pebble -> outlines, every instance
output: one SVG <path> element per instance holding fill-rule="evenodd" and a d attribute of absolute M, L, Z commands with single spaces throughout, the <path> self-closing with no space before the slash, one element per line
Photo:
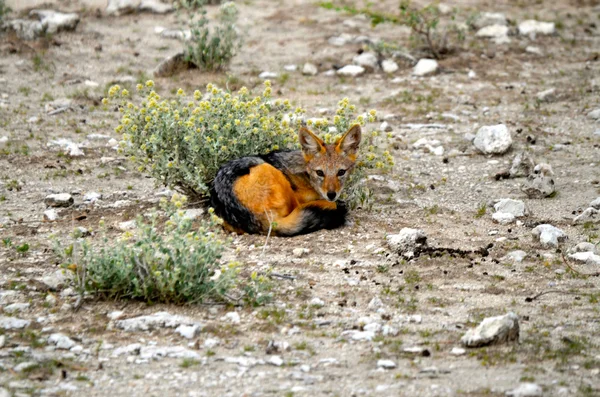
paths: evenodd
<path fill-rule="evenodd" d="M 511 397 L 543 397 L 543 392 L 542 388 L 538 385 L 534 383 L 522 383 L 516 388 L 510 391 L 506 391 L 506 396 Z"/>
<path fill-rule="evenodd" d="M 165 357 L 174 358 L 193 359 L 200 360 L 201 356 L 195 351 L 185 348 L 181 346 L 143 346 L 140 350 L 140 359 L 161 359 Z"/>
<path fill-rule="evenodd" d="M 68 277 L 66 276 L 65 271 L 61 269 L 62 270 L 57 270 L 51 273 L 49 273 L 37 279 L 39 281 L 48 287 L 49 290 L 55 291 L 61 288 L 68 281 Z"/>
<path fill-rule="evenodd" d="M 6 335 L 0 335 L 0 349 L 2 349 L 6 344 Z"/>
<path fill-rule="evenodd" d="M 315 307 L 319 308 L 324 306 L 325 304 L 325 302 L 319 298 L 318 297 L 314 297 L 309 303 L 309 305 Z"/>
<path fill-rule="evenodd" d="M 579 215 L 574 218 L 573 221 L 574 224 L 582 224 L 590 222 L 595 223 L 596 223 L 600 222 L 600 210 L 597 209 L 592 207 L 590 207 L 585 210 Z"/>
<path fill-rule="evenodd" d="M 59 217 L 59 216 L 56 210 L 51 208 L 51 209 L 46 210 L 43 215 L 43 219 L 49 221 L 54 221 L 58 219 Z"/>
<path fill-rule="evenodd" d="M 353 58 L 353 63 L 362 67 L 367 71 L 375 71 L 378 67 L 378 58 L 376 54 L 372 52 L 363 52 Z"/>
<path fill-rule="evenodd" d="M 591 111 L 587 114 L 587 117 L 594 120 L 600 120 L 600 108 L 598 108 Z"/>
<path fill-rule="evenodd" d="M 201 324 L 185 325 L 181 324 L 183 325 L 181 325 L 175 329 L 175 332 L 179 334 L 183 337 L 188 339 L 192 339 L 196 337 L 200 332 L 202 328 Z"/>
<path fill-rule="evenodd" d="M 29 14 L 30 17 L 37 18 L 39 19 L 45 32 L 49 34 L 54 34 L 61 31 L 70 31 L 76 28 L 80 20 L 79 14 L 73 13 L 64 13 L 51 10 L 32 10 Z"/>
<path fill-rule="evenodd" d="M 44 33 L 44 27 L 40 21 L 36 21 L 24 19 L 14 19 L 5 22 L 3 28 L 5 30 L 10 30 L 14 32 L 17 36 L 19 38 L 23 40 L 33 40 L 43 35 Z"/>
<path fill-rule="evenodd" d="M 284 65 L 284 70 L 289 72 L 293 72 L 297 71 L 298 67 L 298 66 L 294 64 Z"/>
<path fill-rule="evenodd" d="M 569 253 L 588 252 L 593 252 L 596 246 L 592 243 L 586 242 L 581 242 L 576 245 L 569 250 Z"/>
<path fill-rule="evenodd" d="M 534 36 L 538 34 L 543 35 L 550 35 L 555 33 L 555 24 L 552 22 L 542 22 L 535 20 L 527 20 L 519 23 L 518 28 L 519 34 L 526 36 Z"/>
<path fill-rule="evenodd" d="M 513 263 L 520 263 L 527 257 L 527 253 L 524 251 L 520 250 L 516 250 L 510 252 L 505 256 L 501 259 L 505 261 L 510 261 Z"/>
<path fill-rule="evenodd" d="M 494 39 L 495 43 L 499 44 L 510 43 L 510 38 L 508 37 L 509 27 L 504 25 L 489 25 L 478 30 L 475 35 L 477 37 Z"/>
<path fill-rule="evenodd" d="M 385 236 L 390 248 L 405 258 L 409 259 L 420 253 L 420 250 L 427 246 L 427 237 L 424 231 L 419 229 L 403 228 L 399 234 Z"/>
<path fill-rule="evenodd" d="M 451 350 L 450 354 L 454 355 L 455 356 L 460 356 L 466 354 L 466 350 L 464 348 L 458 347 L 453 347 Z"/>
<path fill-rule="evenodd" d="M 522 217 L 527 215 L 529 211 L 526 207 L 524 202 L 520 200 L 508 199 L 502 199 L 494 204 L 494 208 L 496 212 L 512 214 L 515 217 Z"/>
<path fill-rule="evenodd" d="M 519 335 L 519 317 L 510 311 L 507 315 L 486 318 L 475 328 L 469 330 L 461 339 L 462 344 L 467 347 L 478 347 L 504 343 L 512 341 L 518 341 Z"/>
<path fill-rule="evenodd" d="M 521 189 L 529 198 L 541 199 L 550 196 L 555 193 L 556 189 L 555 183 L 553 177 L 554 174 L 552 168 L 549 164 L 539 164 L 534 167 L 532 172 L 528 176 L 526 181 L 522 184 Z"/>
<path fill-rule="evenodd" d="M 116 226 L 118 230 L 123 231 L 123 232 L 133 230 L 136 228 L 137 224 L 136 220 L 129 220 L 131 221 L 118 222 Z"/>
<path fill-rule="evenodd" d="M 580 252 L 568 255 L 569 257 L 570 258 L 575 260 L 575 261 L 594 266 L 600 266 L 600 255 L 597 255 L 593 252 L 587 251 L 589 252 Z"/>
<path fill-rule="evenodd" d="M 72 339 L 65 335 L 61 333 L 53 333 L 55 334 L 51 334 L 48 338 L 48 343 L 56 345 L 56 348 L 59 349 L 68 350 L 77 344 L 72 340 Z"/>
<path fill-rule="evenodd" d="M 187 325 L 193 325 L 198 323 L 191 318 L 177 315 L 172 315 L 167 312 L 158 312 L 153 314 L 135 317 L 129 319 L 119 320 L 115 322 L 115 326 L 120 329 L 122 329 L 127 332 L 146 331 L 158 328 L 175 328 L 182 324 Z"/>
<path fill-rule="evenodd" d="M 139 11 L 155 13 L 156 14 L 164 14 L 172 12 L 176 9 L 174 7 L 172 4 L 164 3 L 158 0 L 142 0 L 138 8 Z"/>
<path fill-rule="evenodd" d="M 269 79 L 274 79 L 278 77 L 278 74 L 274 72 L 264 71 L 258 75 L 259 78 L 264 80 Z"/>
<path fill-rule="evenodd" d="M 555 227 L 549 224 L 543 224 L 539 225 L 532 230 L 532 235 L 534 239 L 539 241 L 543 247 L 548 248 L 557 248 L 560 242 L 564 242 L 568 237 L 562 230 Z"/>
<path fill-rule="evenodd" d="M 382 61 L 381 66 L 383 71 L 388 74 L 392 74 L 399 70 L 399 66 L 398 65 L 395 61 L 390 59 L 387 59 Z"/>
<path fill-rule="evenodd" d="M 512 138 L 510 133 L 504 123 L 492 126 L 484 126 L 479 129 L 473 141 L 473 145 L 484 154 L 502 154 L 509 150 L 512 144 Z"/>
<path fill-rule="evenodd" d="M 282 358 L 280 356 L 274 355 L 275 356 L 271 356 L 267 362 L 269 364 L 276 366 L 282 366 L 284 362 Z"/>
<path fill-rule="evenodd" d="M 555 100 L 556 98 L 556 89 L 554 88 L 550 88 L 550 89 L 540 92 L 536 95 L 537 100 L 541 102 L 551 102 Z"/>
<path fill-rule="evenodd" d="M 302 74 L 305 75 L 313 76 L 318 74 L 318 70 L 317 66 L 311 63 L 305 63 L 302 70 Z"/>
<path fill-rule="evenodd" d="M 337 70 L 336 74 L 341 75 L 339 76 L 355 77 L 359 76 L 365 73 L 365 68 L 361 66 L 357 65 L 347 65 Z"/>
<path fill-rule="evenodd" d="M 241 320 L 239 313 L 233 311 L 225 314 L 226 315 L 222 317 L 221 320 L 226 321 L 228 321 L 234 324 L 238 324 L 242 321 Z"/>
<path fill-rule="evenodd" d="M 437 72 L 439 66 L 437 61 L 432 59 L 420 59 L 413 69 L 413 75 L 418 76 L 423 76 Z"/>
<path fill-rule="evenodd" d="M 131 13 L 135 11 L 139 4 L 140 0 L 108 0 L 106 11 L 105 9 L 107 15 L 119 15 Z"/>
<path fill-rule="evenodd" d="M 45 302 L 51 307 L 53 307 L 56 305 L 57 301 L 57 299 L 55 295 L 50 293 L 48 293 L 45 298 Z"/>
<path fill-rule="evenodd" d="M 368 304 L 367 307 L 369 311 L 376 311 L 380 308 L 384 307 L 384 305 L 382 301 L 379 297 L 376 296 L 372 298 Z"/>
<path fill-rule="evenodd" d="M 396 368 L 396 363 L 393 361 L 391 360 L 381 359 L 377 361 L 377 367 L 380 368 L 388 369 L 392 369 Z"/>
<path fill-rule="evenodd" d="M 35 367 L 38 366 L 38 363 L 34 361 L 26 361 L 20 363 L 14 367 L 13 368 L 14 371 L 18 373 L 19 372 L 25 371 L 27 370 Z"/>
<path fill-rule="evenodd" d="M 51 194 L 45 197 L 44 202 L 47 206 L 52 207 L 68 207 L 73 205 L 74 201 L 73 197 L 67 193 L 62 193 L 60 194 Z"/>
<path fill-rule="evenodd" d="M 506 16 L 501 13 L 481 12 L 477 17 L 473 23 L 473 26 L 477 29 L 483 28 L 487 26 L 496 25 L 502 25 L 506 26 L 508 23 Z"/>
<path fill-rule="evenodd" d="M 93 203 L 97 201 L 102 199 L 102 194 L 95 192 L 87 192 L 83 197 L 83 201 L 87 203 Z"/>
<path fill-rule="evenodd" d="M 306 248 L 294 248 L 292 252 L 293 256 L 297 258 L 301 258 L 307 254 L 310 253 L 310 250 Z"/>

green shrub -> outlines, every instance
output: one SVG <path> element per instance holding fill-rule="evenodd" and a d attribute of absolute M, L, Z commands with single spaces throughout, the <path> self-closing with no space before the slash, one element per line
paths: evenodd
<path fill-rule="evenodd" d="M 193 223 L 180 208 L 185 204 L 186 198 L 175 194 L 169 204 L 166 200 L 162 203 L 169 220 L 160 222 L 157 213 L 153 214 L 149 223 L 139 216 L 135 230 L 125 232 L 119 240 L 112 244 L 106 236 L 100 247 L 93 247 L 89 241 L 80 239 L 65 249 L 58 244 L 56 250 L 65 262 L 63 266 L 73 271 L 75 284 L 81 294 L 86 291 L 112 298 L 124 298 L 139 299 L 151 302 L 180 303 L 193 303 L 205 301 L 227 301 L 245 299 L 253 303 L 262 303 L 270 298 L 265 292 L 269 288 L 264 278 L 253 274 L 249 281 L 241 282 L 238 265 L 234 263 L 223 265 L 219 261 L 225 243 L 213 232 L 215 219 L 204 221 L 198 229 L 194 228 Z M 239 299 L 231 298 L 237 289 L 241 294 Z"/>
<path fill-rule="evenodd" d="M 219 168 L 227 161 L 249 155 L 264 154 L 277 149 L 299 149 L 297 132 L 302 123 L 305 110 L 300 107 L 293 108 L 289 100 L 272 100 L 271 95 L 271 85 L 268 80 L 261 96 L 252 96 L 244 86 L 235 94 L 227 93 L 209 83 L 205 94 L 195 90 L 192 98 L 187 98 L 181 88 L 177 93 L 176 99 L 168 100 L 162 98 L 153 90 L 154 82 L 148 81 L 145 87 L 138 85 L 138 90 L 142 91 L 144 98 L 139 106 L 127 101 L 130 93 L 114 85 L 109 91 L 109 97 L 102 100 L 106 105 L 112 100 L 120 101 L 123 115 L 116 131 L 123 134 L 121 148 L 138 166 L 139 171 L 147 172 L 165 185 L 172 187 L 196 200 L 207 197 L 210 184 Z M 364 203 L 368 196 L 368 190 L 361 180 L 367 170 L 374 169 L 388 170 L 394 163 L 387 149 L 387 135 L 364 131 L 357 167 L 345 188 L 346 198 L 351 206 Z M 320 134 L 325 141 L 330 142 L 338 138 L 354 123 L 365 125 L 367 121 L 374 121 L 376 113 L 373 109 L 366 115 L 356 115 L 356 107 L 344 98 L 339 104 L 334 119 L 320 118 L 307 120 L 308 126 Z"/>
<path fill-rule="evenodd" d="M 206 70 L 219 70 L 226 66 L 235 55 L 241 44 L 241 38 L 236 30 L 236 22 L 238 18 L 239 11 L 233 2 L 225 2 L 220 6 L 217 18 L 217 24 L 211 28 L 209 26 L 210 22 L 206 15 L 206 11 L 204 7 L 205 0 L 180 1 L 181 6 L 186 10 L 189 17 L 189 26 L 191 34 L 190 40 L 186 41 L 186 60 L 192 63 L 199 68 Z M 198 13 L 200 17 L 196 17 Z"/>
<path fill-rule="evenodd" d="M 0 22 L 2 22 L 4 18 L 4 16 L 8 14 L 11 10 L 5 3 L 5 0 L 0 0 Z"/>

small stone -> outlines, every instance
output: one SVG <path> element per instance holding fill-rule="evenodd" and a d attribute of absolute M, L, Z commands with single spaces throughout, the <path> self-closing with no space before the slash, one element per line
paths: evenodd
<path fill-rule="evenodd" d="M 318 70 L 317 66 L 311 63 L 305 63 L 302 70 L 302 74 L 305 75 L 313 76 L 318 74 Z"/>
<path fill-rule="evenodd" d="M 45 300 L 46 304 L 50 306 L 50 307 L 54 307 L 57 303 L 57 299 L 56 296 L 50 293 L 46 295 Z"/>
<path fill-rule="evenodd" d="M 27 361 L 19 364 L 14 367 L 13 368 L 14 371 L 18 373 L 21 372 L 26 371 L 39 365 L 37 362 L 33 361 Z"/>
<path fill-rule="evenodd" d="M 386 121 L 384 121 L 380 126 L 380 130 L 386 132 L 391 132 L 393 130 L 390 124 Z"/>
<path fill-rule="evenodd" d="M 535 164 L 532 158 L 525 152 L 519 152 L 513 159 L 509 173 L 510 177 L 513 178 L 525 176 L 529 176 L 533 171 L 535 167 Z"/>
<path fill-rule="evenodd" d="M 526 258 L 527 254 L 525 251 L 519 250 L 509 252 L 504 258 L 503 256 L 502 260 L 507 261 L 509 261 L 513 263 L 520 263 Z"/>
<path fill-rule="evenodd" d="M 220 343 L 221 342 L 217 339 L 213 338 L 208 338 L 204 341 L 203 346 L 203 347 L 207 349 L 211 349 L 219 345 Z"/>
<path fill-rule="evenodd" d="M 260 73 L 258 77 L 261 79 L 265 80 L 270 79 L 274 79 L 278 77 L 278 74 L 274 72 L 265 71 L 261 73 Z"/>
<path fill-rule="evenodd" d="M 315 297 L 309 302 L 310 306 L 316 307 L 319 308 L 324 306 L 325 304 L 325 302 L 319 298 L 317 297 Z"/>
<path fill-rule="evenodd" d="M 347 65 L 337 70 L 336 74 L 341 75 L 339 76 L 355 77 L 359 76 L 365 73 L 365 68 L 361 66 L 357 65 Z"/>
<path fill-rule="evenodd" d="M 557 248 L 560 242 L 564 242 L 567 238 L 567 235 L 561 230 L 549 224 L 543 224 L 539 225 L 532 230 L 532 235 L 534 239 L 539 241 L 543 247 L 548 248 Z"/>
<path fill-rule="evenodd" d="M 594 254 L 594 252 L 579 252 L 577 253 L 571 254 L 570 253 L 569 258 L 573 259 L 578 262 L 579 262 L 593 266 L 600 266 L 600 255 L 599 255 Z"/>
<path fill-rule="evenodd" d="M 83 201 L 87 203 L 92 203 L 96 202 L 101 199 L 102 199 L 102 194 L 95 192 L 87 192 L 83 197 Z"/>
<path fill-rule="evenodd" d="M 294 248 L 292 252 L 293 256 L 297 258 L 301 258 L 307 254 L 310 253 L 310 250 L 306 248 Z"/>
<path fill-rule="evenodd" d="M 590 207 L 595 209 L 600 210 L 600 197 L 598 197 L 590 203 Z"/>
<path fill-rule="evenodd" d="M 526 180 L 522 185 L 521 190 L 530 198 L 535 198 L 539 199 L 551 196 L 555 193 L 556 189 L 555 183 L 553 177 L 554 174 L 550 165 L 548 164 L 537 164 Z"/>
<path fill-rule="evenodd" d="M 363 52 L 353 58 L 353 64 L 361 66 L 366 70 L 372 72 L 378 68 L 378 58 L 376 54 L 372 52 Z"/>
<path fill-rule="evenodd" d="M 460 356 L 466 354 L 466 350 L 463 348 L 457 347 L 453 347 L 450 353 L 451 354 L 455 356 Z"/>
<path fill-rule="evenodd" d="M 45 32 L 49 34 L 54 34 L 61 31 L 70 31 L 75 29 L 78 24 L 80 19 L 77 13 L 64 13 L 51 10 L 32 10 L 29 14 L 30 17 L 34 17 L 39 19 Z"/>
<path fill-rule="evenodd" d="M 587 242 L 582 242 L 572 247 L 569 251 L 569 253 L 588 252 L 593 252 L 595 248 L 595 245 L 591 243 Z"/>
<path fill-rule="evenodd" d="M 284 65 L 284 70 L 289 72 L 293 72 L 297 71 L 298 67 L 298 66 L 294 64 Z"/>
<path fill-rule="evenodd" d="M 522 383 L 516 388 L 510 391 L 506 392 L 506 396 L 511 397 L 543 397 L 543 389 L 539 385 L 532 383 Z"/>
<path fill-rule="evenodd" d="M 72 339 L 65 335 L 60 333 L 55 333 L 50 335 L 48 339 L 48 343 L 53 344 L 55 344 L 57 349 L 69 350 L 70 349 L 77 344 L 72 340 Z"/>
<path fill-rule="evenodd" d="M 234 324 L 239 324 L 241 321 L 239 313 L 238 313 L 234 311 L 233 312 L 229 312 L 225 314 L 226 315 L 222 317 L 222 320 L 228 321 Z"/>
<path fill-rule="evenodd" d="M 183 337 L 188 339 L 192 339 L 196 337 L 200 332 L 202 328 L 200 324 L 195 324 L 191 325 L 181 325 L 175 329 L 175 332 L 179 334 Z"/>
<path fill-rule="evenodd" d="M 473 24 L 476 29 L 480 29 L 487 26 L 496 25 L 503 25 L 505 26 L 509 24 L 506 17 L 503 13 L 497 13 L 483 12 L 478 15 Z"/>
<path fill-rule="evenodd" d="M 494 209 L 498 212 L 507 213 L 511 214 L 515 217 L 522 217 L 527 215 L 529 211 L 526 207 L 524 202 L 520 200 L 508 199 L 502 199 L 494 204 Z"/>
<path fill-rule="evenodd" d="M 382 301 L 379 297 L 375 296 L 377 297 L 373 297 L 367 306 L 368 310 L 372 311 L 376 311 L 380 308 L 384 307 L 384 305 Z"/>
<path fill-rule="evenodd" d="M 14 303 L 4 307 L 3 310 L 5 313 L 9 313 L 11 314 L 27 310 L 30 306 L 30 303 Z"/>
<path fill-rule="evenodd" d="M 600 108 L 598 108 L 591 111 L 587 114 L 587 117 L 594 120 L 600 120 Z"/>
<path fill-rule="evenodd" d="M 555 24 L 552 22 L 542 22 L 535 20 L 527 20 L 519 23 L 518 28 L 519 34 L 525 36 L 529 36 L 538 34 L 543 35 L 550 35 L 555 33 Z"/>
<path fill-rule="evenodd" d="M 467 347 L 478 347 L 504 343 L 512 341 L 518 341 L 519 335 L 519 320 L 516 314 L 511 312 L 503 316 L 485 318 L 476 328 L 471 329 L 461 338 L 461 342 Z"/>
<path fill-rule="evenodd" d="M 115 324 L 116 328 L 122 329 L 127 332 L 143 331 L 147 331 L 159 328 L 175 328 L 182 324 L 187 325 L 193 325 L 198 323 L 191 318 L 177 315 L 172 315 L 167 312 L 157 312 L 157 313 L 126 319 L 116 321 Z"/>
<path fill-rule="evenodd" d="M 536 55 L 541 56 L 543 56 L 544 55 L 542 51 L 539 47 L 531 46 L 527 46 L 525 50 L 525 52 Z"/>
<path fill-rule="evenodd" d="M 477 76 L 476 72 L 472 70 L 469 70 L 468 74 L 467 75 L 468 78 L 471 79 L 475 79 Z"/>
<path fill-rule="evenodd" d="M 0 316 L 0 329 L 8 330 L 15 329 L 21 329 L 29 326 L 31 321 L 27 320 L 19 319 L 15 317 L 8 317 Z"/>
<path fill-rule="evenodd" d="M 582 224 L 590 222 L 595 223 L 596 223 L 600 222 L 600 210 L 597 209 L 592 207 L 590 207 L 585 210 L 579 215 L 573 219 L 573 223 L 576 224 Z"/>
<path fill-rule="evenodd" d="M 434 73 L 438 70 L 438 62 L 432 59 L 420 59 L 413 69 L 413 75 L 418 76 L 423 76 Z"/>
<path fill-rule="evenodd" d="M 398 65 L 394 60 L 390 59 L 387 59 L 382 61 L 381 66 L 383 71 L 388 74 L 392 74 L 399 70 L 399 66 Z"/>
<path fill-rule="evenodd" d="M 331 37 L 328 39 L 328 43 L 335 46 L 343 46 L 347 44 L 352 40 L 352 36 L 345 34 L 343 35 Z"/>
<path fill-rule="evenodd" d="M 115 15 L 117 16 L 132 13 L 136 10 L 139 4 L 140 0 L 108 0 L 106 11 L 106 15 Z"/>
<path fill-rule="evenodd" d="M 129 221 L 119 222 L 116 226 L 118 230 L 123 231 L 123 232 L 126 231 L 134 230 L 137 226 L 137 224 L 136 220 L 131 220 Z"/>
<path fill-rule="evenodd" d="M 149 12 L 157 14 L 164 14 L 169 13 L 174 11 L 175 9 L 172 4 L 163 3 L 157 0 L 142 0 L 138 8 L 141 11 Z"/>
<path fill-rule="evenodd" d="M 19 38 L 23 40 L 33 40 L 43 35 L 44 33 L 44 27 L 40 21 L 36 21 L 24 19 L 15 19 L 4 22 L 3 30 L 13 31 L 17 36 Z"/>
<path fill-rule="evenodd" d="M 396 368 L 396 364 L 394 361 L 390 360 L 381 359 L 377 361 L 377 368 L 392 369 Z"/>
<path fill-rule="evenodd" d="M 52 208 L 45 211 L 44 212 L 43 219 L 47 221 L 54 221 L 58 219 L 59 217 L 59 216 L 56 210 Z"/>
<path fill-rule="evenodd" d="M 73 205 L 74 201 L 73 197 L 67 193 L 62 193 L 60 194 L 51 194 L 45 197 L 44 202 L 47 206 L 52 207 L 68 207 Z"/>
<path fill-rule="evenodd" d="M 113 321 L 118 320 L 124 317 L 125 316 L 125 312 L 123 311 L 113 311 L 109 313 L 108 312 L 107 316 L 109 319 Z"/>
<path fill-rule="evenodd" d="M 0 335 L 0 349 L 4 348 L 4 347 L 6 344 L 6 335 Z"/>
<path fill-rule="evenodd" d="M 496 213 L 492 214 L 492 219 L 498 223 L 502 225 L 506 225 L 510 224 L 514 222 L 516 218 L 513 214 L 500 212 L 494 212 Z"/>
<path fill-rule="evenodd" d="M 275 356 L 271 356 L 267 362 L 272 365 L 277 366 L 282 366 L 284 362 L 282 358 L 279 356 L 273 355 Z"/>
<path fill-rule="evenodd" d="M 556 89 L 554 88 L 550 88 L 550 89 L 540 92 L 536 95 L 538 101 L 543 102 L 551 102 L 555 100 L 556 98 Z"/>
<path fill-rule="evenodd" d="M 500 125 L 488 126 L 484 126 L 479 129 L 473 141 L 474 146 L 484 154 L 502 154 L 509 150 L 513 141 L 510 133 L 504 124 L 498 124 Z"/>
<path fill-rule="evenodd" d="M 400 255 L 408 259 L 419 255 L 421 250 L 427 246 L 427 237 L 423 230 L 407 228 L 403 228 L 399 234 L 386 236 L 389 247 L 395 251 Z"/>
<path fill-rule="evenodd" d="M 59 289 L 69 280 L 66 275 L 64 270 L 57 270 L 53 272 L 45 275 L 37 279 L 39 281 L 48 287 L 48 289 L 55 291 Z"/>
<path fill-rule="evenodd" d="M 186 55 L 184 51 L 181 51 L 173 55 L 167 57 L 157 65 L 152 74 L 156 77 L 168 77 L 172 76 L 181 71 L 189 69 L 192 65 L 186 59 Z"/>
<path fill-rule="evenodd" d="M 494 39 L 495 43 L 501 44 L 510 42 L 510 39 L 508 37 L 509 27 L 504 25 L 489 25 L 478 30 L 475 36 L 481 38 L 487 38 Z"/>

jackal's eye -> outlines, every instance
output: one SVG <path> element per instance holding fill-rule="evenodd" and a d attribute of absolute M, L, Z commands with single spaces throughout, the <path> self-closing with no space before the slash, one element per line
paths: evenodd
<path fill-rule="evenodd" d="M 316 172 L 317 176 L 322 177 L 326 176 L 325 175 L 323 171 L 321 170 L 316 170 Z"/>
<path fill-rule="evenodd" d="M 341 176 L 345 175 L 346 171 L 345 169 L 340 169 L 337 174 L 337 176 Z"/>

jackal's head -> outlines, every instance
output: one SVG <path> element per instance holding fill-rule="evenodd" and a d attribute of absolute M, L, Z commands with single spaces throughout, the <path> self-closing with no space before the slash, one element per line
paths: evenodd
<path fill-rule="evenodd" d="M 342 189 L 345 181 L 353 169 L 356 161 L 357 153 L 361 139 L 361 129 L 359 125 L 353 125 L 339 140 L 332 144 L 327 144 L 322 140 L 306 128 L 301 128 L 299 132 L 299 139 L 306 164 L 306 170 L 310 178 L 310 182 L 312 186 L 323 198 L 332 202 L 339 198 Z"/>

